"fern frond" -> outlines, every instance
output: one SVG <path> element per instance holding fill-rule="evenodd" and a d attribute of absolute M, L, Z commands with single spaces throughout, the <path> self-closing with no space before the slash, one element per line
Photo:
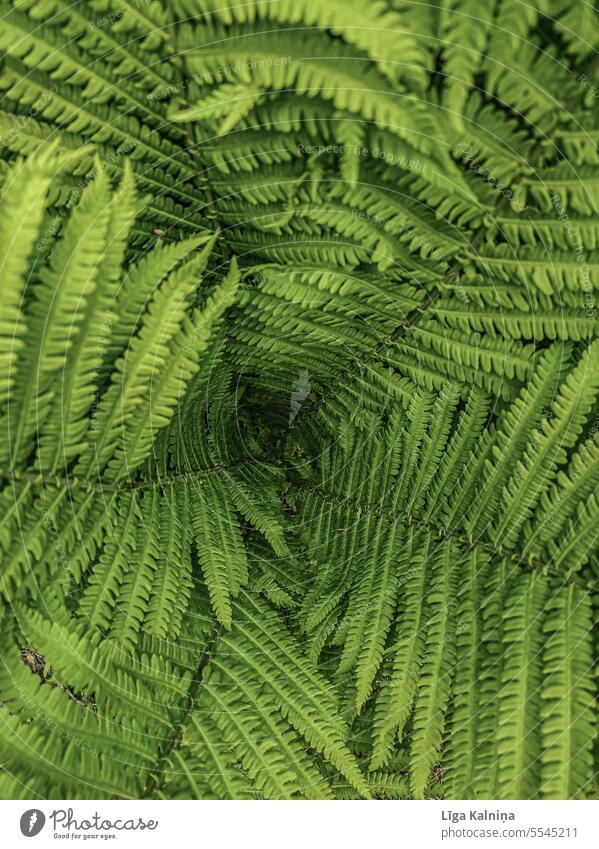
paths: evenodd
<path fill-rule="evenodd" d="M 192 511 L 193 525 L 200 564 L 210 595 L 212 607 L 218 620 L 225 628 L 230 629 L 232 621 L 232 607 L 231 600 L 248 581 L 248 565 L 237 516 L 234 509 L 232 500 L 225 485 L 218 480 L 207 477 L 200 485 L 194 488 Z"/>
<path fill-rule="evenodd" d="M 590 672 L 592 665 L 589 635 L 591 612 L 588 596 L 573 586 L 557 588 L 549 603 L 548 614 L 544 630 L 544 650 L 543 657 L 547 678 L 543 689 L 541 714 L 544 749 L 541 759 L 541 788 L 545 798 L 571 798 L 585 794 L 585 786 L 592 768 L 591 754 L 588 742 L 594 735 L 594 722 L 591 702 L 593 690 Z"/>

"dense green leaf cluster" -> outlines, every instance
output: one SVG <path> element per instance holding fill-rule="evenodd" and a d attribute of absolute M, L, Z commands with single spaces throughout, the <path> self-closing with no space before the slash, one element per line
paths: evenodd
<path fill-rule="evenodd" d="M 441 0 L 434 5 L 395 0 L 157 0 L 151 3 L 117 0 L 0 0 L 0 795 L 6 798 L 344 799 L 349 798 L 592 798 L 596 793 L 594 641 L 599 567 L 599 124 L 597 60 L 599 21 L 594 4 L 583 0 Z"/>

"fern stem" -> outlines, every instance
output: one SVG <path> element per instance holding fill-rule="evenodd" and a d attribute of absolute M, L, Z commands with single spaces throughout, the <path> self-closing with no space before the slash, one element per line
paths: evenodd
<path fill-rule="evenodd" d="M 208 639 L 203 648 L 194 674 L 191 680 L 189 688 L 181 706 L 181 719 L 175 724 L 171 735 L 167 737 L 158 755 L 155 767 L 149 769 L 147 778 L 143 793 L 142 798 L 150 798 L 160 790 L 161 780 L 168 766 L 170 757 L 181 743 L 188 718 L 192 713 L 198 691 L 202 684 L 205 671 L 210 661 L 221 635 L 222 629 L 221 624 L 216 622 Z"/>
<path fill-rule="evenodd" d="M 120 485 L 100 479 L 90 480 L 78 477 L 61 476 L 53 472 L 47 473 L 43 471 L 31 472 L 16 470 L 6 470 L 0 473 L 0 478 L 11 483 L 26 481 L 35 485 L 62 486 L 68 489 L 79 488 L 101 492 L 124 492 L 141 490 L 159 486 L 163 487 L 181 483 L 191 482 L 201 478 L 216 475 L 225 475 L 234 469 L 252 464 L 240 461 L 227 466 L 223 465 L 160 477 L 153 479 L 143 479 Z M 260 466 L 260 460 L 255 461 Z"/>
<path fill-rule="evenodd" d="M 388 510 L 378 504 L 362 503 L 350 497 L 343 498 L 327 492 L 316 486 L 306 485 L 298 485 L 297 490 L 314 494 L 341 506 L 351 503 L 355 506 L 357 514 L 361 516 L 370 513 L 401 523 L 408 527 L 418 528 L 439 539 L 453 540 L 464 546 L 470 551 L 478 551 L 493 555 L 522 567 L 529 567 L 533 571 L 565 579 L 567 584 L 576 585 L 588 591 L 594 591 L 599 585 L 599 579 L 586 581 L 577 575 L 565 576 L 563 571 L 526 554 L 503 548 L 502 546 L 473 539 L 469 535 L 452 530 L 415 517 L 411 514 L 406 512 L 396 512 Z"/>

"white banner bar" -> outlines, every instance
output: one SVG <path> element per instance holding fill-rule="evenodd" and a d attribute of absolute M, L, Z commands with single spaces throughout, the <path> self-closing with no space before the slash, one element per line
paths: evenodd
<path fill-rule="evenodd" d="M 596 849 L 599 845 L 598 823 L 599 801 L 440 802 L 436 801 L 319 802 L 117 801 L 38 801 L 0 801 L 0 844 L 1 848 L 58 846 L 70 844 L 124 847 L 158 846 L 185 847 L 259 847 L 263 849 L 335 849 L 359 849 L 380 845 L 388 849 L 403 847 L 452 847 L 469 846 L 518 848 L 523 847 L 574 847 L 578 849 Z"/>

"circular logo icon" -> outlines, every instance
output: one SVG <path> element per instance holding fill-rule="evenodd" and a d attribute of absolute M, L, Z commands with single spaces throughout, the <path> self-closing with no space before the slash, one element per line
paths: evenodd
<path fill-rule="evenodd" d="M 24 812 L 20 819 L 20 828 L 23 835 L 29 837 L 35 836 L 41 832 L 45 824 L 45 815 L 40 809 L 31 809 Z"/>

